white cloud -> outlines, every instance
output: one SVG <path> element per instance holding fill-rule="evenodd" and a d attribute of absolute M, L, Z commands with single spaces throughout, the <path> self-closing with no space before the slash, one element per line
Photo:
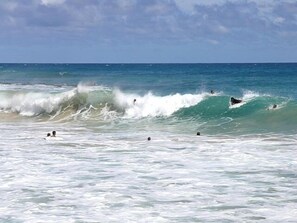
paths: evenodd
<path fill-rule="evenodd" d="M 24 1 L 18 0 L 0 0 L 0 25 L 11 27 L 11 30 L 17 30 L 16 27 L 25 27 L 37 30 L 42 29 L 49 33 L 53 33 L 58 30 L 66 34 L 72 31 L 80 34 L 84 32 L 87 35 L 98 35 L 108 38 L 143 38 L 194 39 L 198 38 L 215 40 L 212 44 L 217 40 L 223 42 L 223 40 L 237 36 L 244 36 L 243 31 L 255 36 L 263 30 L 274 38 L 276 31 L 284 32 L 283 36 L 287 35 L 291 30 L 295 31 L 297 18 L 295 9 L 297 0 L 285 0 L 281 1 L 271 0 L 153 0 L 149 1 L 137 0 L 28 0 Z"/>
<path fill-rule="evenodd" d="M 286 20 L 282 17 L 278 17 L 274 19 L 274 24 L 278 24 L 277 25 L 281 24 Z"/>
<path fill-rule="evenodd" d="M 135 5 L 137 1 L 135 0 L 117 0 L 118 6 L 123 9 L 127 9 Z"/>
<path fill-rule="evenodd" d="M 158 4 L 154 4 L 147 7 L 146 10 L 148 12 L 152 12 L 156 13 L 154 12 L 161 13 L 166 13 L 167 9 L 168 11 L 168 6 L 167 4 L 157 3 Z"/>
<path fill-rule="evenodd" d="M 174 0 L 175 3 L 178 8 L 182 11 L 187 14 L 192 14 L 194 12 L 194 8 L 197 3 L 197 1 L 195 0 Z"/>
<path fill-rule="evenodd" d="M 264 10 L 264 9 L 268 10 L 272 8 L 276 5 L 278 4 L 287 3 L 296 3 L 296 0 L 285 0 L 281 1 L 277 0 L 173 0 L 179 9 L 185 13 L 190 14 L 192 14 L 195 10 L 195 6 L 206 6 L 223 5 L 227 3 L 253 3 Z"/>
<path fill-rule="evenodd" d="M 185 13 L 189 14 L 193 14 L 195 11 L 195 6 L 209 6 L 218 5 L 222 5 L 228 2 L 239 2 L 242 0 L 174 0 L 175 3 L 179 9 Z"/>
<path fill-rule="evenodd" d="M 209 39 L 206 41 L 213 45 L 218 45 L 219 43 L 219 41 L 213 39 Z"/>
<path fill-rule="evenodd" d="M 230 30 L 226 27 L 222 25 L 218 25 L 220 26 L 216 27 L 216 31 L 220 33 L 228 33 L 229 31 Z"/>
<path fill-rule="evenodd" d="M 2 8 L 8 11 L 12 11 L 16 9 L 18 5 L 16 2 L 12 1 L 3 1 L 5 2 L 0 2 L 0 8 Z"/>
<path fill-rule="evenodd" d="M 64 0 L 41 0 L 41 4 L 44 5 L 48 6 L 49 5 L 57 5 L 62 4 L 66 1 Z"/>

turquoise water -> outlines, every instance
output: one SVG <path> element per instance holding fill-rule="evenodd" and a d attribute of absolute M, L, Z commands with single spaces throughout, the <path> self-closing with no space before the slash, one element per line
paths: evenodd
<path fill-rule="evenodd" d="M 62 116 L 61 111 L 70 115 L 81 113 L 91 107 L 97 108 L 89 111 L 89 116 L 95 116 L 105 108 L 111 113 L 116 113 L 118 120 L 124 117 L 138 120 L 142 118 L 155 118 L 155 122 L 171 123 L 176 120 L 178 129 L 183 128 L 179 125 L 192 125 L 190 131 L 200 130 L 208 134 L 228 133 L 233 134 L 266 133 L 270 132 L 279 133 L 296 133 L 297 94 L 295 88 L 297 81 L 297 64 L 1 64 L 0 80 L 2 84 L 0 110 L 25 116 L 36 117 Z M 229 101 L 231 96 L 244 100 L 240 107 L 230 106 Z M 130 102 L 137 98 L 136 107 Z M 101 122 L 102 118 L 95 118 L 91 120 Z M 272 110 L 273 103 L 277 105 L 277 109 Z M 211 95 L 209 90 L 214 90 L 215 94 Z M 50 100 L 50 105 L 44 102 Z M 25 100 L 26 104 L 17 104 L 23 102 Z M 66 111 L 66 107 L 72 110 Z"/>
<path fill-rule="evenodd" d="M 0 222 L 294 222 L 297 217 L 296 183 L 297 107 L 297 63 L 285 64 L 0 64 L 0 197 Z M 241 99 L 243 103 L 230 105 L 230 97 Z M 57 131 L 57 137 L 46 137 L 46 133 Z M 200 136 L 195 135 L 199 130 Z"/>

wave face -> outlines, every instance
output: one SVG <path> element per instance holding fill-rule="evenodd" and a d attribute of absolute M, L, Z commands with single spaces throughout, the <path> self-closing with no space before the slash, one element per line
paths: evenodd
<path fill-rule="evenodd" d="M 75 88 L 71 89 L 70 87 L 65 88 L 61 88 L 53 86 L 40 85 L 28 86 L 29 85 L 20 86 L 12 85 L 14 86 L 5 85 L 6 90 L 1 92 L 0 93 L 0 110 L 4 113 L 16 113 L 22 116 L 32 117 L 57 118 L 63 118 L 70 119 L 75 117 L 80 114 L 83 114 L 86 110 L 91 111 L 91 109 L 101 109 L 107 104 L 112 104 L 112 93 L 109 89 L 102 87 L 79 85 Z M 48 93 L 48 89 L 55 90 Z M 35 87 L 35 90 L 31 89 Z M 92 106 L 96 106 L 96 108 Z M 21 90 L 14 90 L 19 89 Z"/>
<path fill-rule="evenodd" d="M 192 119 L 200 121 L 204 123 L 203 129 L 207 129 L 209 132 L 218 133 L 232 133 L 236 132 L 241 133 L 256 133 L 269 132 L 296 131 L 297 119 L 294 117 L 297 112 L 297 106 L 296 101 L 281 97 L 274 97 L 266 95 L 260 95 L 254 94 L 251 98 L 251 94 L 247 94 L 243 96 L 243 102 L 235 105 L 230 105 L 230 96 L 223 95 L 219 96 L 208 97 L 196 105 L 189 108 L 181 109 L 176 113 L 177 117 Z M 272 107 L 277 104 L 276 108 Z"/>
<path fill-rule="evenodd" d="M 141 95 L 125 93 L 118 89 L 111 89 L 101 86 L 95 86 L 79 85 L 75 88 L 59 92 L 53 92 L 49 93 L 42 91 L 47 86 L 40 86 L 39 91 L 33 91 L 26 86 L 20 86 L 24 89 L 16 91 L 13 87 L 8 88 L 4 91 L 0 92 L 0 109 L 2 113 L 16 113 L 22 116 L 26 116 L 33 117 L 37 116 L 52 117 L 64 116 L 64 114 L 68 114 L 69 118 L 78 117 L 82 114 L 88 113 L 89 117 L 94 117 L 104 111 L 108 117 L 111 113 L 117 114 L 117 117 L 128 118 L 163 117 L 171 116 L 175 112 L 182 108 L 193 106 L 203 100 L 204 95 L 200 94 L 193 95 L 191 94 L 178 94 L 163 96 L 157 96 L 149 92 L 145 95 Z"/>
<path fill-rule="evenodd" d="M 166 126 L 166 121 L 181 123 L 185 125 L 199 126 L 199 129 L 209 133 L 238 133 L 265 132 L 292 131 L 296 131 L 297 121 L 295 117 L 297 112 L 297 106 L 296 101 L 288 98 L 263 95 L 249 91 L 244 93 L 242 97 L 243 102 L 235 105 L 230 105 L 230 95 L 226 95 L 222 93 L 212 95 L 208 93 L 182 94 L 178 93 L 161 96 L 148 92 L 142 95 L 134 93 L 127 93 L 115 88 L 114 89 L 102 86 L 93 86 L 81 84 L 74 88 L 70 87 L 62 87 L 43 85 L 2 85 L 2 90 L 0 93 L 0 114 L 5 115 L 12 114 L 23 117 L 37 118 L 41 120 L 67 121 L 78 120 L 90 120 L 99 122 L 119 120 L 129 120 L 153 119 L 157 121 L 163 120 Z M 275 103 L 277 108 L 272 108 Z"/>

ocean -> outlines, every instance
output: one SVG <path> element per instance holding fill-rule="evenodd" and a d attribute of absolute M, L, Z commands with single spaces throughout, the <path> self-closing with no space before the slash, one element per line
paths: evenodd
<path fill-rule="evenodd" d="M 227 222 L 295 222 L 297 218 L 297 162 L 296 158 L 297 140 L 297 63 L 273 63 L 261 64 L 246 64 L 0 64 L 0 198 L 0 222 L 139 222 Z M 243 101 L 238 104 L 230 105 L 231 96 Z M 46 137 L 51 131 L 56 131 L 56 137 Z"/>

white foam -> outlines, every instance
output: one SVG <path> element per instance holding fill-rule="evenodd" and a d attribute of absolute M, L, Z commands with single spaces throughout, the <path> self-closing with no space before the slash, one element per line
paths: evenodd
<path fill-rule="evenodd" d="M 270 222 L 293 222 L 296 218 L 296 173 L 297 163 L 295 157 L 296 136 L 286 136 L 278 135 L 268 137 L 255 135 L 242 137 L 194 135 L 169 133 L 160 128 L 158 132 L 150 129 L 133 133 L 129 127 L 123 130 L 104 128 L 97 131 L 84 125 L 71 124 L 33 123 L 5 125 L 0 133 L 0 157 L 1 161 L 0 176 L 0 188 L 3 193 L 0 202 L 1 219 L 5 221 L 14 218 L 24 222 L 73 222 L 77 221 L 90 222 L 96 219 L 103 219 L 107 222 L 189 222 L 197 221 L 206 222 L 222 222 L 229 218 L 234 222 L 251 222 L 260 219 Z M 55 129 L 64 139 L 63 141 L 47 141 L 40 138 L 49 130 Z M 146 139 L 148 134 L 153 138 L 149 143 Z"/>
<path fill-rule="evenodd" d="M 117 105 L 125 110 L 125 116 L 128 118 L 134 117 L 133 118 L 153 117 L 162 116 L 169 116 L 180 109 L 192 106 L 198 103 L 203 100 L 205 94 L 176 94 L 164 96 L 156 96 L 150 92 L 143 96 L 141 96 L 134 94 L 125 94 L 119 90 L 115 90 L 115 100 Z M 134 99 L 137 101 L 134 104 Z"/>
<path fill-rule="evenodd" d="M 248 91 L 244 91 L 242 98 L 241 97 L 242 102 L 235 104 L 231 105 L 231 102 L 229 108 L 232 109 L 238 108 L 246 104 L 251 101 L 260 96 L 261 95 L 257 92 L 246 90 Z"/>
<path fill-rule="evenodd" d="M 34 116 L 45 113 L 48 114 L 54 113 L 58 114 L 61 110 L 62 103 L 67 103 L 71 104 L 73 99 L 80 95 L 84 95 L 86 104 L 90 99 L 90 102 L 97 101 L 96 96 L 95 99 L 89 98 L 90 92 L 102 90 L 107 90 L 107 88 L 100 86 L 89 86 L 85 84 L 79 84 L 76 88 L 68 89 L 65 92 L 65 88 L 59 88 L 59 92 L 48 92 L 46 87 L 45 89 L 43 85 L 38 86 L 35 90 L 28 86 L 18 85 L 7 85 L 5 89 L 0 95 L 0 110 L 6 112 L 8 111 L 18 113 L 23 116 Z M 78 101 L 73 103 L 84 103 L 81 98 L 78 98 Z"/>
<path fill-rule="evenodd" d="M 44 139 L 48 141 L 60 141 L 64 139 L 61 137 L 45 137 Z"/>
<path fill-rule="evenodd" d="M 264 96 L 265 95 L 260 95 L 260 93 L 248 90 L 246 91 L 244 91 L 242 99 L 245 101 L 249 101 L 254 99 L 260 96 Z"/>
<path fill-rule="evenodd" d="M 37 115 L 43 113 L 50 113 L 58 110 L 61 104 L 62 103 L 74 97 L 76 93 L 74 89 L 70 91 L 58 94 L 40 93 L 31 92 L 27 93 L 16 93 L 1 100 L 0 103 L 0 107 L 4 110 L 9 110 L 12 112 L 16 112 L 24 116 L 32 116 Z"/>

